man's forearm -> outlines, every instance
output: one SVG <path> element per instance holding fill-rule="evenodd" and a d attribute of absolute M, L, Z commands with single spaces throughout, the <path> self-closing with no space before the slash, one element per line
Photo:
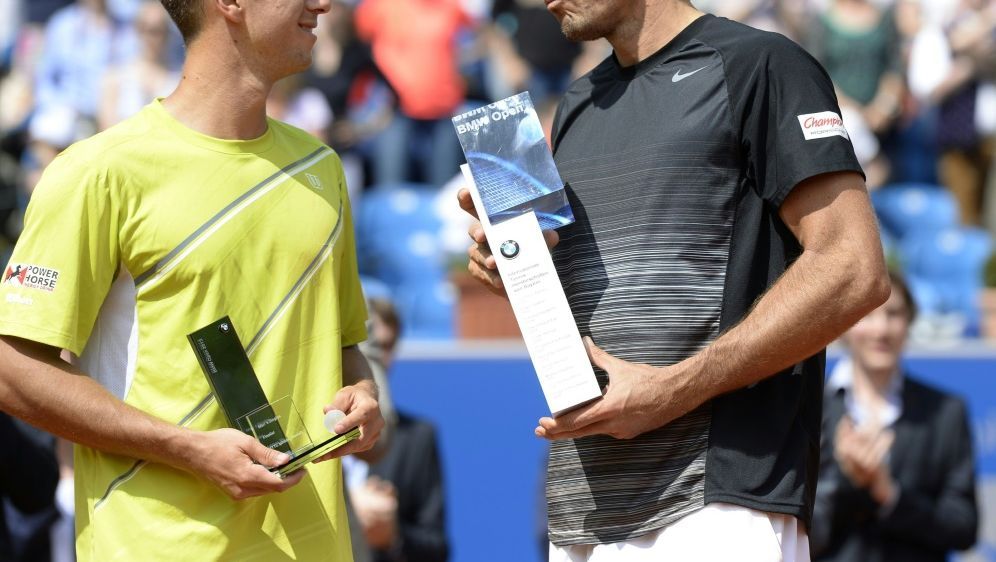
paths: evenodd
<path fill-rule="evenodd" d="M 804 250 L 740 322 L 696 354 L 676 364 L 664 366 L 630 363 L 610 355 L 589 340 L 586 344 L 593 365 L 607 371 L 610 381 L 602 400 L 556 418 L 542 418 L 535 434 L 553 439 L 567 439 L 602 433 L 625 440 L 662 426 L 687 413 L 716 396 L 751 385 L 817 353 L 853 323 L 886 300 L 890 289 L 873 212 L 860 176 L 852 172 L 820 174 L 797 185 L 782 202 L 778 214 Z"/>
<path fill-rule="evenodd" d="M 49 347 L 17 338 L 0 336 L 0 408 L 14 416 L 53 434 L 81 444 L 108 452 L 180 466 L 189 436 L 192 432 L 155 418 L 121 401 L 92 379 L 60 360 L 56 351 Z"/>
<path fill-rule="evenodd" d="M 354 385 L 360 387 L 369 392 L 374 399 L 380 400 L 380 390 L 368 360 L 356 345 L 342 348 L 342 381 L 344 386 Z M 379 437 L 374 445 L 369 449 L 355 454 L 365 462 L 374 463 L 381 459 L 386 452 L 390 437 L 391 429 L 388 424 L 383 424 L 379 430 Z M 379 413 L 377 417 L 383 417 Z"/>
<path fill-rule="evenodd" d="M 367 359 L 360 350 L 358 346 L 354 345 L 342 348 L 342 385 L 347 386 L 354 385 L 360 383 L 369 384 L 373 392 L 375 399 L 378 395 L 378 388 L 374 378 L 372 370 Z"/>
<path fill-rule="evenodd" d="M 850 326 L 883 302 L 888 295 L 888 284 L 880 261 L 860 254 L 861 248 L 843 248 L 834 254 L 805 251 L 796 261 L 756 304 L 753 310 L 740 322 L 696 355 L 676 365 L 670 375 L 687 391 L 682 394 L 686 400 L 697 402 L 690 405 L 689 410 L 708 399 L 758 382 L 819 352 Z"/>

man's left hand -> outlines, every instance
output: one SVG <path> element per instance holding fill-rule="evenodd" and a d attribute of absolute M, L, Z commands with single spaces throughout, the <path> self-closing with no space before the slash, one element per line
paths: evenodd
<path fill-rule="evenodd" d="M 371 547 L 380 550 L 386 550 L 395 545 L 399 537 L 398 532 L 398 508 L 397 491 L 391 483 L 374 475 L 369 477 L 362 487 L 350 490 L 350 497 L 363 530 L 364 536 Z"/>
<path fill-rule="evenodd" d="M 384 426 L 384 422 L 377 399 L 377 391 L 376 386 L 371 380 L 362 380 L 355 384 L 343 387 L 336 395 L 332 403 L 324 408 L 325 413 L 331 410 L 338 409 L 347 415 L 335 425 L 334 430 L 339 434 L 343 433 L 354 427 L 360 427 L 360 437 L 342 446 L 319 458 L 314 462 L 320 462 L 368 450 L 374 445 Z"/>
<path fill-rule="evenodd" d="M 584 342 L 592 364 L 604 370 L 609 375 L 609 382 L 601 400 L 556 418 L 543 417 L 535 431 L 537 436 L 549 439 L 567 439 L 599 434 L 604 434 L 620 439 L 630 439 L 648 431 L 658 428 L 685 413 L 675 402 L 673 390 L 664 385 L 666 370 L 645 364 L 631 363 L 615 357 L 595 345 L 591 339 L 586 337 Z"/>

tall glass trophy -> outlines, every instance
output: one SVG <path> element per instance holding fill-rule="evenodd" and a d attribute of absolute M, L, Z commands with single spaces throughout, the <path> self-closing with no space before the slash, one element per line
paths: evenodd
<path fill-rule="evenodd" d="M 522 93 L 454 117 L 453 121 L 468 163 L 460 167 L 470 188 L 478 215 L 495 256 L 499 272 L 550 411 L 556 416 L 600 397 L 601 392 L 541 230 L 568 225 L 575 220 L 529 93 Z"/>
<path fill-rule="evenodd" d="M 266 447 L 289 454 L 292 460 L 281 466 L 269 469 L 283 478 L 310 462 L 358 437 L 360 429 L 354 428 L 342 434 L 326 435 L 316 441 L 311 435 L 292 399 L 288 396 L 272 402 L 268 401 L 230 319 L 226 316 L 188 335 L 188 339 L 217 401 L 231 427 L 238 429 L 255 438 Z"/>

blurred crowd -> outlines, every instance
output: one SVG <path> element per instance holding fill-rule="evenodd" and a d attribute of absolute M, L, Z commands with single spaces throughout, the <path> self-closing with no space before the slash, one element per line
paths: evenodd
<path fill-rule="evenodd" d="M 436 268 L 436 273 L 393 273 L 375 248 L 361 254 L 363 273 L 402 294 L 398 305 L 412 337 L 452 339 L 455 296 L 446 272 L 452 261 L 432 254 L 461 255 L 465 249 L 464 218 L 452 202 L 463 157 L 449 117 L 527 89 L 548 127 L 558 98 L 568 85 L 610 53 L 606 42 L 577 44 L 566 41 L 542 0 L 334 0 L 331 14 L 321 19 L 311 70 L 277 84 L 269 103 L 269 114 L 306 130 L 335 148 L 342 158 L 358 215 L 369 192 L 397 229 L 403 243 L 418 260 L 412 268 Z M 826 68 L 837 88 L 845 123 L 867 176 L 882 221 L 883 243 L 894 265 L 904 269 L 923 313 L 914 330 L 914 340 L 982 336 L 983 322 L 975 294 L 981 286 L 986 260 L 992 261 L 990 276 L 996 278 L 996 260 L 990 260 L 996 226 L 996 177 L 993 170 L 996 122 L 996 2 L 979 0 L 695 0 L 698 8 L 787 35 L 808 49 Z M 0 0 L 0 257 L 5 263 L 32 191 L 47 163 L 67 145 L 114 125 L 156 97 L 167 95 L 179 80 L 184 52 L 178 33 L 156 0 Z M 410 228 L 402 225 L 415 209 L 433 215 Z"/>
<path fill-rule="evenodd" d="M 462 156 L 450 117 L 527 89 L 548 128 L 558 99 L 571 82 L 609 54 L 607 42 L 568 43 L 541 0 L 334 0 L 331 14 L 321 19 L 311 70 L 278 83 L 267 105 L 270 115 L 306 130 L 334 148 L 342 157 L 357 219 L 359 254 L 368 286 L 395 301 L 400 319 L 389 323 L 406 338 L 453 338 L 455 295 L 449 280 L 450 256 L 462 256 L 469 242 L 455 198 Z M 836 86 L 845 123 L 863 166 L 882 224 L 883 244 L 894 267 L 904 270 L 919 311 L 912 337 L 924 339 L 978 337 L 984 328 L 977 299 L 988 259 L 990 283 L 996 285 L 996 260 L 993 256 L 996 214 L 996 2 L 989 0 L 694 0 L 700 9 L 785 34 L 808 49 L 824 65 Z M 70 144 L 115 125 L 155 98 L 168 95 L 182 77 L 183 41 L 157 0 L 0 0 L 0 263 L 6 263 L 33 188 L 48 163 Z M 12 543 L 22 559 L 71 559 L 72 530 L 56 526 L 52 545 L 31 543 L 32 529 L 50 529 L 53 520 L 71 518 L 71 490 L 61 486 L 55 502 L 8 496 L 7 515 L 15 514 Z M 359 483 L 358 510 L 371 544 L 389 546 L 399 531 L 380 524 L 376 512 L 407 509 L 405 492 L 378 480 L 375 486 Z M 40 486 L 49 500 L 72 473 L 64 453 L 61 472 L 53 469 Z M 9 432 L 31 444 L 45 438 L 11 425 Z M 17 506 L 35 512 L 42 503 L 49 507 L 39 515 L 15 515 Z"/>

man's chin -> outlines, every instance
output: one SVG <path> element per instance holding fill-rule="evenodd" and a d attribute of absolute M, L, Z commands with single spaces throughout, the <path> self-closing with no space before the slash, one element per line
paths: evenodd
<path fill-rule="evenodd" d="M 569 40 L 573 42 L 582 42 L 595 40 L 600 38 L 604 35 L 594 30 L 580 26 L 573 25 L 565 20 L 561 25 L 561 30 L 564 36 Z"/>
<path fill-rule="evenodd" d="M 284 77 L 289 76 L 303 72 L 307 70 L 311 66 L 312 62 L 311 57 L 309 57 L 305 60 L 299 61 L 298 64 L 291 66 L 290 64 Z"/>
<path fill-rule="evenodd" d="M 893 373 L 897 368 L 899 363 L 896 357 L 892 356 L 887 357 L 873 357 L 868 362 L 872 371 L 883 373 Z"/>

